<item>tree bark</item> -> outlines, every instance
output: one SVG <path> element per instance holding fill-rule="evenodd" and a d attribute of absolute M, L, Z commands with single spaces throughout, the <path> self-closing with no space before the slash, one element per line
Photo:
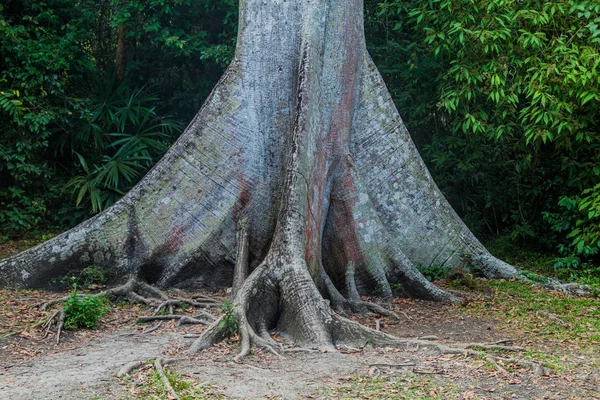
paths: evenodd
<path fill-rule="evenodd" d="M 489 254 L 458 217 L 435 184 L 418 153 L 367 50 L 364 37 L 362 0 L 245 0 L 240 3 L 240 27 L 235 58 L 196 117 L 160 163 L 118 203 L 101 214 L 44 244 L 0 262 L 0 287 L 45 287 L 51 278 L 91 264 L 108 267 L 124 279 L 134 277 L 163 286 L 190 280 L 217 285 L 231 285 L 238 254 L 236 273 L 236 313 L 244 343 L 268 345 L 268 330 L 277 327 L 300 345 L 330 349 L 334 343 L 356 340 L 365 333 L 334 313 L 324 299 L 343 299 L 356 305 L 362 295 L 391 296 L 396 290 L 412 296 L 451 302 L 455 298 L 427 281 L 415 266 L 437 264 L 449 269 L 473 264 L 488 278 L 511 278 L 517 270 Z M 222 337 L 216 324 L 208 330 L 212 339 Z M 206 337 L 193 348 L 204 348 Z"/>
<path fill-rule="evenodd" d="M 127 49 L 126 26 L 123 22 L 118 25 L 117 32 L 117 45 L 115 61 L 117 81 L 121 82 L 125 79 L 127 62 Z"/>

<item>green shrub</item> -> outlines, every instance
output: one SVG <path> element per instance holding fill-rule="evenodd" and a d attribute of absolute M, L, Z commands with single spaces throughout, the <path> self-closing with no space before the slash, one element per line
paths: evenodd
<path fill-rule="evenodd" d="M 89 286 L 94 284 L 99 285 L 106 283 L 106 278 L 105 271 L 102 267 L 95 265 L 91 265 L 81 270 L 81 276 L 84 280 L 84 284 L 89 287 Z"/>
<path fill-rule="evenodd" d="M 544 218 L 552 227 L 554 231 L 563 233 L 567 232 L 566 238 L 570 240 L 569 244 L 559 246 L 559 252 L 563 254 L 574 254 L 586 258 L 597 256 L 600 252 L 600 184 L 596 184 L 593 188 L 583 190 L 580 196 L 575 196 L 571 197 L 563 196 L 558 203 L 561 208 L 562 213 L 544 213 Z M 596 167 L 599 174 L 600 172 L 600 167 Z"/>
<path fill-rule="evenodd" d="M 232 337 L 237 333 L 238 325 L 237 318 L 235 314 L 235 307 L 233 302 L 229 300 L 225 300 L 220 310 L 223 312 L 223 318 L 219 326 L 221 328 L 225 328 L 227 333 L 227 337 Z"/>
<path fill-rule="evenodd" d="M 428 281 L 432 282 L 437 280 L 447 278 L 447 269 L 443 267 L 438 264 L 433 264 L 429 266 L 417 266 L 417 268 L 423 275 Z"/>
<path fill-rule="evenodd" d="M 62 288 L 67 288 L 76 286 L 88 289 L 93 285 L 104 285 L 107 281 L 107 270 L 100 266 L 95 265 L 91 265 L 81 270 L 71 271 L 60 278 L 56 278 L 51 283 Z"/>
<path fill-rule="evenodd" d="M 65 320 L 65 329 L 75 330 L 81 328 L 94 328 L 99 320 L 104 316 L 109 309 L 104 298 L 87 295 L 79 295 L 75 286 L 64 304 Z"/>

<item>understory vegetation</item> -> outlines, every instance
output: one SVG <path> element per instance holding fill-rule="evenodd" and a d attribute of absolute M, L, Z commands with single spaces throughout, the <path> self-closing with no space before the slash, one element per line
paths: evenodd
<path fill-rule="evenodd" d="M 436 379 L 430 376 L 417 375 L 412 373 L 405 373 L 398 377 L 391 378 L 387 377 L 374 379 L 369 376 L 355 376 L 348 379 L 347 385 L 332 388 L 322 389 L 320 394 L 325 398 L 348 399 L 384 399 L 388 398 L 408 400 L 418 399 L 423 400 L 446 399 L 464 399 L 465 397 L 455 385 L 448 381 L 441 379 Z"/>
<path fill-rule="evenodd" d="M 543 377 L 541 382 L 559 376 L 566 376 L 571 386 L 575 376 L 599 370 L 597 351 L 600 341 L 600 310 L 596 299 L 572 297 L 561 293 L 547 291 L 525 282 L 476 279 L 476 288 L 465 286 L 462 279 L 456 278 L 439 278 L 441 286 L 461 290 L 469 290 L 474 296 L 461 305 L 438 305 L 432 309 L 432 304 L 408 299 L 395 305 L 397 311 L 408 311 L 415 320 L 406 322 L 413 327 L 420 326 L 425 317 L 432 325 L 425 329 L 437 332 L 432 326 L 440 328 L 450 325 L 447 321 L 453 321 L 458 325 L 449 327 L 443 332 L 453 332 L 467 320 L 485 332 L 488 325 L 498 338 L 509 338 L 518 344 L 527 343 L 523 358 L 544 364 L 552 375 Z M 319 389 L 306 391 L 306 398 L 389 399 L 511 398 L 501 394 L 520 390 L 519 366 L 503 364 L 506 374 L 499 374 L 497 366 L 491 365 L 486 359 L 466 358 L 462 355 L 441 356 L 437 353 L 423 359 L 417 356 L 418 352 L 407 352 L 387 371 L 383 363 L 379 372 L 361 369 L 351 375 L 338 379 L 321 381 Z M 15 291 L 0 290 L 0 340 L 15 337 L 36 339 L 24 345 L 11 344 L 10 348 L 25 358 L 37 353 L 46 341 L 41 340 L 44 330 L 34 328 L 42 316 L 42 312 L 33 305 L 47 299 L 47 292 L 29 290 Z M 171 387 L 180 399 L 227 399 L 221 388 L 207 382 L 219 384 L 219 380 L 208 379 L 201 374 L 187 373 L 182 363 L 171 367 L 165 366 L 164 373 Z M 152 398 L 165 399 L 173 398 L 151 360 L 122 379 L 122 388 L 127 394 L 117 398 Z M 152 311 L 147 308 L 125 302 L 120 307 L 113 307 L 97 326 L 98 331 L 69 332 L 65 341 L 69 347 L 69 338 L 78 333 L 88 340 L 90 334 L 100 335 L 112 332 L 126 320 L 130 321 Z M 469 364 L 472 381 L 464 382 L 455 378 L 457 363 Z M 405 324 L 399 325 L 392 318 L 379 317 L 383 329 L 405 329 Z M 237 344 L 224 344 L 219 348 L 212 348 L 216 355 L 222 357 L 226 347 L 235 355 Z M 590 399 L 597 395 L 597 386 L 590 385 Z M 97 395 L 88 398 L 99 399 L 117 397 Z M 266 365 L 257 364 L 267 371 L 274 359 Z M 495 391 L 482 395 L 482 387 Z M 173 324 L 166 329 L 184 329 Z M 233 343 L 240 340 L 237 335 L 232 338 Z M 212 355 L 208 364 L 216 363 Z M 492 377 L 505 384 L 503 388 Z M 426 316 L 419 316 L 418 309 Z M 267 398 L 283 398 L 275 395 Z M 83 290 L 77 294 L 90 293 Z M 383 362 L 377 358 L 372 362 Z M 224 306 L 220 312 L 227 312 Z"/>
<path fill-rule="evenodd" d="M 143 365 L 130 376 L 124 379 L 126 383 L 135 382 L 131 387 L 129 391 L 128 398 L 133 399 L 145 399 L 149 398 L 158 399 L 172 399 L 172 395 L 163 382 L 159 374 L 154 368 L 152 364 L 148 363 Z M 164 373 L 172 389 L 180 400 L 199 400 L 203 399 L 218 400 L 222 400 L 227 399 L 216 386 L 209 384 L 200 384 L 189 377 L 183 376 L 174 372 L 165 366 Z"/>
<path fill-rule="evenodd" d="M 526 265 L 531 272 L 592 284 L 599 284 L 600 216 L 600 70 L 600 3 L 586 0 L 522 1 L 507 0 L 471 1 L 432 0 L 425 2 L 390 0 L 365 0 L 365 12 L 369 51 L 380 69 L 411 134 L 442 191 L 468 226 L 505 260 Z M 9 0 L 0 5 L 0 157 L 0 242 L 64 230 L 113 204 L 152 167 L 195 114 L 232 57 L 235 44 L 238 5 L 236 0 L 169 1 L 139 0 L 124 2 L 113 0 L 71 2 L 66 0 L 20 1 Z M 437 279 L 435 268 L 431 266 L 427 277 Z"/>
<path fill-rule="evenodd" d="M 94 328 L 102 317 L 106 314 L 109 309 L 104 298 L 100 297 L 96 297 L 89 295 L 80 296 L 75 286 L 69 295 L 63 305 L 65 316 L 65 329 Z"/>

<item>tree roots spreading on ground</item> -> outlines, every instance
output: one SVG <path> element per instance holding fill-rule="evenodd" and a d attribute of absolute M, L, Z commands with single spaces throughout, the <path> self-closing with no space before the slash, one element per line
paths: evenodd
<path fill-rule="evenodd" d="M 155 305 L 144 293 L 162 300 L 157 309 L 170 312 L 142 320 L 178 319 L 185 324 L 191 318 L 174 315 L 172 309 L 188 301 L 169 298 L 152 287 L 183 286 L 233 287 L 235 298 L 234 314 L 241 340 L 241 357 L 254 345 L 281 354 L 268 332 L 276 329 L 301 348 L 335 350 L 336 345 L 350 346 L 408 344 L 436 347 L 445 352 L 456 351 L 432 342 L 403 341 L 346 319 L 343 314 L 365 311 L 394 315 L 377 305 L 363 301 L 361 296 L 373 295 L 385 298 L 397 295 L 449 302 L 459 301 L 456 296 L 433 285 L 415 267 L 435 265 L 448 269 L 473 267 L 486 278 L 517 278 L 518 270 L 492 256 L 460 220 L 433 181 L 408 134 L 381 77 L 365 49 L 362 0 L 314 0 L 278 1 L 246 0 L 240 3 L 239 33 L 235 58 L 201 110 L 160 163 L 114 206 L 52 240 L 0 262 L 0 287 L 26 288 L 47 286 L 51 279 L 91 264 L 110 269 L 113 275 L 127 283 L 102 295 L 119 295 L 141 303 Z M 191 348 L 199 351 L 222 339 L 227 332 L 220 320 L 213 322 Z M 209 323 L 210 317 L 200 313 L 192 322 Z M 463 347 L 460 351 L 479 356 L 479 351 Z"/>
<path fill-rule="evenodd" d="M 220 300 L 199 294 L 189 298 L 179 297 L 171 298 L 162 291 L 144 282 L 134 279 L 129 279 L 125 284 L 91 295 L 76 293 L 81 298 L 87 297 L 125 299 L 133 303 L 142 304 L 149 307 L 155 307 L 154 315 L 137 317 L 136 323 L 146 323 L 154 321 L 160 321 L 154 327 L 146 329 L 142 333 L 147 334 L 159 329 L 164 320 L 178 320 L 178 325 L 193 324 L 209 325 L 215 318 L 212 314 L 201 309 L 221 306 Z M 43 324 L 42 330 L 46 330 L 46 335 L 52 327 L 56 327 L 56 341 L 60 343 L 61 334 L 65 325 L 66 313 L 63 308 L 59 308 L 38 325 Z M 56 305 L 68 301 L 68 296 L 39 304 L 40 309 L 45 311 Z M 174 314 L 175 309 L 185 309 L 192 306 L 195 310 L 194 316 Z"/>

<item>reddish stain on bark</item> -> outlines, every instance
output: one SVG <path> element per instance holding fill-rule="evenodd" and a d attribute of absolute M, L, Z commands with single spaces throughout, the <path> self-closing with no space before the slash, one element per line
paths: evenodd
<path fill-rule="evenodd" d="M 233 220 L 237 221 L 241 213 L 242 213 L 249 201 L 251 196 L 248 183 L 244 176 L 240 175 L 238 178 L 238 182 L 241 189 L 239 198 L 234 208 L 233 213 Z"/>
<path fill-rule="evenodd" d="M 318 140 L 328 145 L 322 145 L 314 162 L 308 178 L 310 187 L 307 194 L 307 213 L 305 221 L 305 236 L 306 240 L 305 255 L 306 262 L 310 265 L 315 258 L 320 258 L 322 220 L 325 216 L 324 204 L 325 188 L 331 173 L 339 175 L 333 179 L 342 179 L 341 187 L 348 191 L 355 192 L 354 184 L 350 176 L 346 159 L 349 155 L 348 144 L 352 127 L 352 117 L 354 112 L 357 64 L 355 49 L 358 39 L 354 33 L 358 32 L 355 19 L 348 17 L 353 15 L 353 10 L 348 10 L 344 22 L 346 26 L 344 31 L 353 33 L 346 36 L 344 47 L 345 58 L 341 69 L 339 78 L 342 84 L 340 101 L 333 112 L 329 130 L 325 131 L 326 124 L 322 123 Z M 341 202 L 336 210 L 332 207 L 334 214 L 334 224 L 344 245 L 345 252 L 349 260 L 357 263 L 362 260 L 352 209 L 353 203 Z M 354 0 L 349 2 L 347 7 L 353 9 L 359 6 L 359 2 Z M 313 204 L 314 198 L 318 199 L 318 204 Z M 328 169 L 328 162 L 332 163 Z"/>
<path fill-rule="evenodd" d="M 321 234 L 320 230 L 324 216 L 324 212 L 323 208 L 325 187 L 327 176 L 327 170 L 326 165 L 327 155 L 325 151 L 321 151 L 317 159 L 316 166 L 318 173 L 312 175 L 317 175 L 315 180 L 316 184 L 310 185 L 307 194 L 307 211 L 305 222 L 305 235 L 306 239 L 305 254 L 305 261 L 309 264 L 316 259 L 320 259 L 321 238 Z M 317 198 L 317 204 L 313 204 L 314 198 Z"/>
<path fill-rule="evenodd" d="M 167 252 L 172 253 L 176 253 L 180 250 L 183 245 L 184 241 L 184 227 L 175 227 L 171 230 L 165 243 L 163 248 Z"/>

